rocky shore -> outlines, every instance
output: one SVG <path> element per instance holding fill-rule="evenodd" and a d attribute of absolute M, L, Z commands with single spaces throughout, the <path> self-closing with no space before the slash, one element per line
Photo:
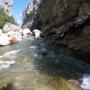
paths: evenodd
<path fill-rule="evenodd" d="M 29 37 L 33 37 L 33 35 L 31 31 L 27 28 L 24 28 L 24 29 L 17 25 L 9 23 L 6 23 L 3 28 L 4 29 L 0 29 L 0 46 L 3 46 L 13 44 L 20 41 L 25 38 Z"/>

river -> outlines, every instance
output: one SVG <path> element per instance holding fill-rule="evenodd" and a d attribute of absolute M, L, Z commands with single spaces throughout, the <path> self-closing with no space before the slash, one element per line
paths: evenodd
<path fill-rule="evenodd" d="M 31 37 L 20 42 L 9 46 L 1 47 L 0 48 L 0 86 L 4 85 L 5 84 L 9 83 L 13 84 L 16 90 L 69 90 L 65 88 L 68 87 L 66 84 L 68 80 L 77 80 L 80 82 L 81 86 L 84 90 L 90 90 L 90 79 L 89 75 L 90 73 L 90 69 L 89 65 L 86 64 L 77 60 L 68 53 L 67 51 L 61 50 L 58 52 L 49 51 L 48 55 L 44 56 L 42 54 L 44 48 L 47 48 L 47 44 L 41 40 L 33 40 Z M 13 90 L 15 89 L 11 89 L 9 90 Z M 62 84 L 61 82 L 62 80 Z"/>

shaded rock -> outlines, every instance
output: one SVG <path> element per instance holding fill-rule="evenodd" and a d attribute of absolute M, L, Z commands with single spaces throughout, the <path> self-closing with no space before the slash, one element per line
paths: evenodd
<path fill-rule="evenodd" d="M 90 50 L 90 0 L 69 0 L 50 0 L 41 0 L 38 6 L 38 8 L 35 12 L 35 13 L 32 18 L 33 22 L 30 28 L 33 30 L 37 28 L 37 29 L 41 30 L 41 36 L 47 40 L 52 47 L 56 45 L 56 46 L 68 48 L 73 51 L 74 51 L 74 55 L 76 53 L 79 57 L 79 54 L 82 58 L 85 57 L 85 62 L 86 58 L 90 59 L 90 54 L 89 56 Z M 24 23 L 26 24 L 31 20 L 30 16 L 28 17 L 26 17 L 27 22 Z"/>
<path fill-rule="evenodd" d="M 42 52 L 42 56 L 47 56 L 48 55 L 48 51 L 45 49 L 43 49 Z"/>

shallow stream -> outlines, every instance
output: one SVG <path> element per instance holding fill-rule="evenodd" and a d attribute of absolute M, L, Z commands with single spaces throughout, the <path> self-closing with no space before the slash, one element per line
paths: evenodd
<path fill-rule="evenodd" d="M 90 68 L 87 64 L 80 62 L 73 57 L 66 51 L 62 50 L 58 52 L 48 51 L 48 55 L 44 56 L 42 55 L 43 49 L 45 49 L 47 46 L 46 42 L 44 42 L 41 40 L 34 40 L 30 38 L 29 38 L 20 42 L 9 46 L 1 47 L 0 48 L 0 86 L 1 86 L 7 83 L 12 83 L 14 86 L 16 90 L 68 90 L 66 84 L 68 80 L 77 80 L 80 82 L 81 86 L 82 87 L 86 90 L 90 90 L 90 86 L 89 85 L 90 81 L 90 77 L 88 76 L 90 73 Z M 88 80 L 86 80 L 86 78 L 87 76 Z M 63 83 L 60 82 L 62 81 Z M 12 90 L 14 90 L 13 88 Z"/>

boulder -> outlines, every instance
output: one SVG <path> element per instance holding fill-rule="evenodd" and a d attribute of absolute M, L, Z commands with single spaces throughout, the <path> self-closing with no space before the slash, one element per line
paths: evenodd
<path fill-rule="evenodd" d="M 20 33 L 16 32 L 9 32 L 6 34 L 1 34 L 0 37 L 0 46 L 4 46 L 16 43 L 17 42 L 22 40 L 22 37 Z"/>
<path fill-rule="evenodd" d="M 23 30 L 23 37 L 28 37 L 32 35 L 32 32 L 29 30 L 31 29 L 25 28 Z"/>
<path fill-rule="evenodd" d="M 18 32 L 22 30 L 20 26 L 9 23 L 6 23 L 3 28 L 3 32 L 6 33 L 11 32 L 9 31 Z"/>
<path fill-rule="evenodd" d="M 15 42 L 23 40 L 22 39 L 22 35 L 18 32 L 9 32 L 6 34 L 10 39 L 10 41 L 14 41 Z"/>
<path fill-rule="evenodd" d="M 10 43 L 9 39 L 10 41 L 10 39 L 7 35 L 3 34 L 0 36 L 0 46 L 3 46 L 11 44 Z"/>
<path fill-rule="evenodd" d="M 36 38 L 40 38 L 41 31 L 37 29 L 36 29 L 34 30 L 33 31 L 35 39 Z"/>

